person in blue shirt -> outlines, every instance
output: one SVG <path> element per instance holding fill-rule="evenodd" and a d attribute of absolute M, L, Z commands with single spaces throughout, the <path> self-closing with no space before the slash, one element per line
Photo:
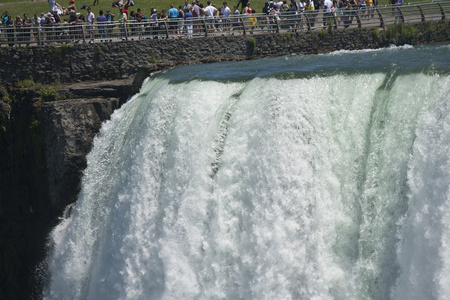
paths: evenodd
<path fill-rule="evenodd" d="M 174 6 L 174 4 L 171 4 L 171 7 L 168 12 L 168 17 L 171 18 L 177 18 L 178 16 L 178 11 Z"/>
<path fill-rule="evenodd" d="M 168 12 L 168 18 L 170 19 L 174 19 L 178 18 L 178 10 L 175 8 L 173 3 L 172 2 L 171 7 Z M 176 26 L 177 22 L 173 20 L 169 20 L 169 28 L 172 33 L 174 33 L 176 29 Z"/>
<path fill-rule="evenodd" d="M 188 7 L 186 10 L 186 12 L 184 15 L 186 22 L 187 35 L 190 39 L 193 35 L 193 19 L 192 8 Z"/>

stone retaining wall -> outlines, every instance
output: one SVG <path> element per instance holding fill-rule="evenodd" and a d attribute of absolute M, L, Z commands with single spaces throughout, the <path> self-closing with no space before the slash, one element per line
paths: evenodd
<path fill-rule="evenodd" d="M 290 32 L 282 34 L 270 34 L 247 36 L 222 36 L 185 39 L 155 39 L 105 43 L 101 44 L 76 44 L 39 47 L 0 48 L 0 63 L 2 67 L 0 74 L 0 83 L 7 84 L 27 79 L 31 76 L 35 82 L 46 84 L 114 80 L 132 77 L 140 71 L 149 72 L 179 65 L 228 60 L 240 60 L 279 55 L 321 53 L 344 49 L 351 50 L 386 47 L 392 44 L 419 44 L 446 41 L 450 39 L 450 22 L 441 22 L 402 26 L 393 25 L 385 30 L 375 29 L 359 29 L 333 30 Z"/>

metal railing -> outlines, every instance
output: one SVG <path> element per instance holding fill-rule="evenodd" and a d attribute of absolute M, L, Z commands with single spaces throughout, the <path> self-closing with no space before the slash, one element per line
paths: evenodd
<path fill-rule="evenodd" d="M 323 28 L 334 28 L 383 27 L 401 22 L 405 24 L 413 24 L 428 21 L 446 20 L 450 15 L 450 0 L 440 2 L 429 2 L 411 5 L 356 8 L 358 9 L 345 9 L 328 12 L 323 11 L 287 12 L 274 15 L 259 14 L 231 16 L 227 18 L 214 18 L 171 19 L 154 21 L 150 20 L 104 23 L 70 25 L 62 23 L 45 26 L 23 26 L 1 27 L 0 38 L 0 45 L 7 45 L 11 46 L 33 44 L 42 45 L 56 43 L 81 43 L 108 42 L 125 40 L 148 39 L 190 38 L 206 36 L 241 35 L 310 30 L 319 30 Z"/>

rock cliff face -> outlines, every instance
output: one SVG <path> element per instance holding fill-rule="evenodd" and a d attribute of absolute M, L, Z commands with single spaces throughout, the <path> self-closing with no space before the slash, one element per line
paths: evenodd
<path fill-rule="evenodd" d="M 74 202 L 79 191 L 82 173 L 86 165 L 86 156 L 91 149 L 92 141 L 104 121 L 135 92 L 131 80 L 113 82 L 70 85 L 60 89 L 58 94 L 69 95 L 74 98 L 59 101 L 43 102 L 40 93 L 34 89 L 10 91 L 7 97 L 8 101 L 0 100 L 0 178 L 0 270 L 0 299 L 21 299 L 38 298 L 45 278 L 36 273 L 38 265 L 45 257 L 46 237 L 50 230 L 56 223 L 66 205 Z"/>
<path fill-rule="evenodd" d="M 123 104 L 131 90 L 132 81 L 112 82 L 97 84 L 70 86 L 70 94 L 87 93 L 93 95 L 93 98 L 81 99 L 74 99 L 43 103 L 42 110 L 46 150 L 46 163 L 48 171 L 49 195 L 50 205 L 57 212 L 61 213 L 65 206 L 75 201 L 79 190 L 80 179 L 83 171 L 86 166 L 86 156 L 91 149 L 93 138 L 100 128 L 102 123 L 109 118 L 112 113 Z"/>
<path fill-rule="evenodd" d="M 44 258 L 46 237 L 57 221 L 65 206 L 75 201 L 80 185 L 82 173 L 86 165 L 86 154 L 90 151 L 93 139 L 103 122 L 135 92 L 149 73 L 179 65 L 226 60 L 238 60 L 280 55 L 318 53 L 344 49 L 357 49 L 383 47 L 392 44 L 409 44 L 428 43 L 450 40 L 450 22 L 443 22 L 433 26 L 433 31 L 418 27 L 417 35 L 404 38 L 392 31 L 388 34 L 377 30 L 348 30 L 331 32 L 293 33 L 277 35 L 236 36 L 174 40 L 145 40 L 100 44 L 72 45 L 0 49 L 0 87 L 0 236 L 0 299 L 22 299 L 39 298 L 44 278 L 35 275 L 36 265 Z M 13 88 L 16 83 L 31 78 L 36 83 L 46 84 L 55 94 L 49 103 L 42 90 Z M 55 101 L 59 96 L 65 100 Z"/>

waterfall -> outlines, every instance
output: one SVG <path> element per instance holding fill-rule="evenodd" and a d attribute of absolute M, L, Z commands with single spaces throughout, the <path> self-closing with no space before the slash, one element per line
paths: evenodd
<path fill-rule="evenodd" d="M 358 60 L 352 52 L 324 56 L 284 58 L 257 61 L 258 76 L 234 72 L 230 78 L 213 78 L 212 67 L 185 81 L 186 72 L 197 73 L 200 67 L 194 66 L 176 69 L 149 79 L 138 94 L 131 99 L 104 124 L 94 143 L 83 178 L 82 189 L 72 215 L 60 223 L 51 234 L 52 250 L 48 258 L 50 282 L 44 295 L 45 299 L 444 299 L 450 295 L 450 162 L 450 75 L 435 71 L 403 69 L 397 65 L 363 71 L 332 71 L 343 57 Z M 303 68 L 301 73 L 271 68 L 276 64 L 294 69 L 312 59 L 311 65 L 327 60 L 316 75 Z M 364 57 L 374 56 L 374 52 L 358 52 Z M 228 63 L 231 69 L 241 63 Z M 380 50 L 387 57 L 391 50 Z"/>

